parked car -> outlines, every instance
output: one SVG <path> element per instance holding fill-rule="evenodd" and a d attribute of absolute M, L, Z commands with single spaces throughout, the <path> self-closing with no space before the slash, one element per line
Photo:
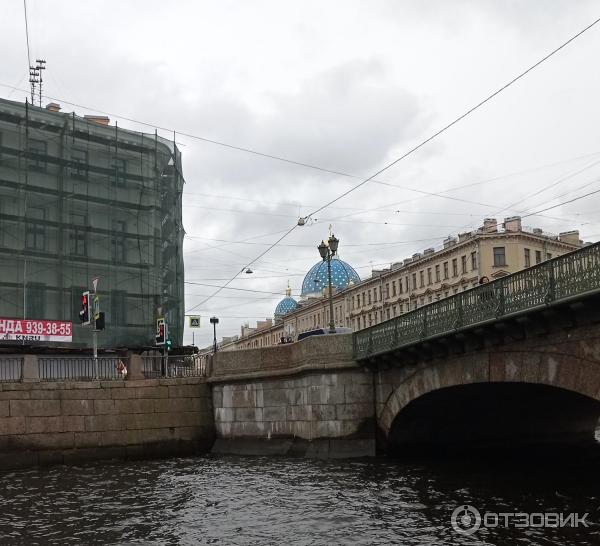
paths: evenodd
<path fill-rule="evenodd" d="M 328 328 L 320 328 L 308 331 L 298 334 L 297 341 L 301 341 L 301 340 L 311 336 L 318 335 L 331 335 Z M 335 327 L 335 334 L 343 334 L 352 333 L 352 328 L 344 327 Z"/>

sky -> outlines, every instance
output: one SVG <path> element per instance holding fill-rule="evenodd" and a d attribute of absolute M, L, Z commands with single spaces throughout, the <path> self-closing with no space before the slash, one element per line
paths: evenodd
<path fill-rule="evenodd" d="M 217 337 L 239 334 L 240 325 L 271 317 L 288 284 L 298 297 L 304 275 L 320 259 L 316 245 L 329 236 L 329 225 L 339 240 L 339 255 L 363 277 L 428 247 L 439 247 L 446 236 L 478 228 L 484 217 L 524 216 L 523 224 L 553 233 L 578 229 L 586 242 L 600 240 L 600 193 L 535 214 L 530 214 L 600 189 L 600 74 L 595 53 L 600 52 L 600 23 L 470 115 L 398 163 L 298 226 L 296 222 L 370 177 L 440 130 L 600 17 L 597 1 L 548 0 L 543 2 L 467 0 L 313 1 L 106 1 L 26 0 L 31 58 L 45 58 L 45 103 L 53 100 L 77 114 L 106 113 L 122 127 L 154 133 L 151 128 L 121 119 L 128 118 L 171 130 L 158 132 L 169 138 L 176 131 L 186 181 L 183 200 L 186 313 L 201 315 L 201 328 L 193 331 L 196 346 L 212 343 L 211 315 L 219 317 Z M 0 9 L 0 97 L 22 101 L 27 95 L 28 64 L 23 0 L 3 0 Z M 335 174 L 218 145 L 191 135 L 348 175 Z M 296 224 L 296 228 L 259 260 L 253 261 Z M 186 328 L 184 343 L 192 342 L 192 330 Z M 229 285 L 211 298 L 216 290 L 235 277 Z"/>

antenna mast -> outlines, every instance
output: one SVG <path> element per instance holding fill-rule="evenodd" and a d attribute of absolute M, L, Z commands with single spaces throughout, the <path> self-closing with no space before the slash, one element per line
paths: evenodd
<path fill-rule="evenodd" d="M 36 59 L 37 66 L 36 66 L 38 74 L 39 74 L 39 103 L 40 109 L 42 106 L 42 94 L 43 82 L 42 71 L 46 69 L 45 65 L 46 61 L 42 59 Z"/>
<path fill-rule="evenodd" d="M 45 65 L 46 61 L 42 59 L 36 59 L 36 66 L 31 66 L 30 64 L 29 71 L 30 75 L 29 80 L 31 87 L 31 104 L 33 105 L 35 102 L 36 88 L 36 84 L 39 84 L 38 92 L 39 96 L 39 106 L 42 107 L 42 90 L 43 82 L 42 71 L 46 69 Z"/>
<path fill-rule="evenodd" d="M 37 68 L 34 66 L 29 66 L 29 80 L 31 88 L 31 104 L 34 104 L 36 89 L 36 84 L 39 83 L 39 74 Z"/>

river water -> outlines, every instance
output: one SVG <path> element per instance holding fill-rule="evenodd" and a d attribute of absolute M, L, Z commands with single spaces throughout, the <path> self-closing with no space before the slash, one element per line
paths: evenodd
<path fill-rule="evenodd" d="M 62 466 L 0 473 L 0 544 L 176 544 L 261 545 L 404 544 L 600 545 L 600 484 L 598 457 L 578 461 L 520 464 L 517 460 L 507 463 L 462 460 L 451 462 L 403 462 L 386 459 L 321 461 L 305 459 L 219 456 L 205 456 L 160 460 L 94 463 L 70 467 Z M 480 528 L 474 535 L 459 535 L 451 526 L 451 515 L 455 508 L 468 504 L 483 512 L 552 512 L 589 514 L 585 521 L 590 527 Z"/>

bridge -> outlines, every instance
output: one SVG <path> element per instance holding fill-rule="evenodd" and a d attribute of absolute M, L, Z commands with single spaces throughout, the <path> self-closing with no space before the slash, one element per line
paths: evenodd
<path fill-rule="evenodd" d="M 413 449 L 439 450 L 457 447 L 504 447 L 520 445 L 574 444 L 593 443 L 600 409 L 600 244 L 595 244 L 483 285 L 457 294 L 350 335 L 320 336 L 280 347 L 217 353 L 211 377 L 217 432 L 222 444 L 236 440 L 286 440 L 288 451 L 301 441 L 312 454 L 347 455 L 357 446 L 356 454 L 374 453 L 376 445 L 382 451 L 403 453 Z"/>

